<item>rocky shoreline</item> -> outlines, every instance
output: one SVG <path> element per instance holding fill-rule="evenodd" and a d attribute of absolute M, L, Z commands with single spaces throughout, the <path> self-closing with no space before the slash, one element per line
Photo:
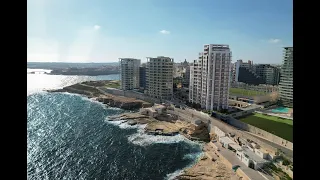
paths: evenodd
<path fill-rule="evenodd" d="M 153 135 L 172 136 L 180 134 L 191 140 L 201 141 L 207 143 L 204 148 L 203 151 L 207 154 L 210 138 L 207 125 L 201 121 L 196 124 L 191 123 L 177 117 L 163 113 L 156 116 L 142 114 L 140 111 L 135 113 L 125 113 L 118 115 L 108 117 L 108 121 L 120 121 L 129 125 L 143 124 L 146 125 L 144 129 L 146 134 Z M 129 98 L 121 96 L 116 96 L 107 93 L 99 89 L 99 87 L 105 87 L 109 84 L 115 83 L 116 81 L 109 81 L 91 81 L 79 83 L 56 90 L 46 90 L 49 92 L 65 92 L 79 94 L 95 100 L 112 107 L 117 107 L 126 110 L 141 109 L 139 108 L 148 109 L 152 109 L 153 104 L 133 98 Z M 204 155 L 191 167 L 184 170 L 183 173 L 174 178 L 180 180 L 216 179 L 236 179 L 237 177 L 232 171 L 231 169 L 226 169 L 225 165 L 217 158 L 213 160 Z"/>
<path fill-rule="evenodd" d="M 154 135 L 173 136 L 179 134 L 180 134 L 191 140 L 196 140 L 200 141 L 207 142 L 210 140 L 209 134 L 207 126 L 203 123 L 198 125 L 197 126 L 193 124 L 179 119 L 175 119 L 159 120 L 158 118 L 154 118 L 146 115 L 143 115 L 138 112 L 139 113 L 126 113 L 114 116 L 110 116 L 108 120 L 111 121 L 122 121 L 123 123 L 127 123 L 130 125 L 142 124 L 146 124 L 145 130 L 145 134 Z"/>
<path fill-rule="evenodd" d="M 126 110 L 133 110 L 138 109 L 144 107 L 151 107 L 152 105 L 153 104 L 140 100 L 138 100 L 134 98 L 129 98 L 121 96 L 115 96 L 111 94 L 105 92 L 99 89 L 99 87 L 105 87 L 109 85 L 109 84 L 113 84 L 118 81 L 104 80 L 106 81 L 90 81 L 79 83 L 59 89 L 55 90 L 46 90 L 49 92 L 65 92 L 78 94 L 83 95 L 89 98 L 93 98 L 100 102 L 107 105 L 111 107 L 117 107 Z"/>

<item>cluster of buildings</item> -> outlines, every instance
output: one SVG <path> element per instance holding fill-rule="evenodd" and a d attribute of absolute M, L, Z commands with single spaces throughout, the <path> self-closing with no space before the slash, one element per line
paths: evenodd
<path fill-rule="evenodd" d="M 150 97 L 162 100 L 168 100 L 172 99 L 173 93 L 173 68 L 174 62 L 173 58 L 160 56 L 154 58 L 150 57 L 147 58 L 147 63 L 141 65 L 141 60 L 132 58 L 119 58 L 120 70 L 120 78 L 121 82 L 120 87 L 123 90 L 141 90 Z"/>
<path fill-rule="evenodd" d="M 281 67 L 269 64 L 253 64 L 253 61 L 244 62 L 239 60 L 232 64 L 232 53 L 229 45 L 219 44 L 207 44 L 203 46 L 203 51 L 198 54 L 198 59 L 189 64 L 186 60 L 181 63 L 174 63 L 173 58 L 161 56 L 155 57 L 148 57 L 147 62 L 142 64 L 140 59 L 124 58 L 119 58 L 121 87 L 122 90 L 140 90 L 150 97 L 162 100 L 173 100 L 173 84 L 174 78 L 180 77 L 185 88 L 187 86 L 188 99 L 190 103 L 200 104 L 202 109 L 211 110 L 217 110 L 228 109 L 229 91 L 232 84 L 246 84 L 251 86 L 264 85 L 276 86 L 275 89 L 279 89 L 280 99 L 286 106 L 292 106 L 293 96 L 293 47 L 284 47 L 284 59 Z"/>
<path fill-rule="evenodd" d="M 273 85 L 277 85 L 279 84 L 280 76 L 280 69 L 277 67 L 273 65 L 267 64 L 253 64 L 253 61 L 244 62 L 241 60 L 237 60 L 232 66 L 232 80 L 231 78 L 232 83 L 242 82 L 251 85 L 255 85 L 264 84 Z"/>
<path fill-rule="evenodd" d="M 248 167 L 249 167 L 256 170 L 263 168 L 263 166 L 271 160 L 278 158 L 278 156 L 273 152 L 269 152 L 262 148 L 257 144 L 253 142 L 249 142 L 245 140 L 232 140 L 235 139 L 235 138 L 219 129 L 218 127 L 214 126 L 214 131 L 216 134 L 216 140 L 214 141 L 213 142 L 217 149 L 218 148 L 219 148 L 215 143 L 219 142 L 222 148 L 225 148 L 230 150 L 234 152 L 237 158 Z"/>

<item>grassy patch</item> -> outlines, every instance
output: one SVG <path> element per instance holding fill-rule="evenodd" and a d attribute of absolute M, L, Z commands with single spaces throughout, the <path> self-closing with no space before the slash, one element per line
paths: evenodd
<path fill-rule="evenodd" d="M 241 121 L 259 128 L 276 135 L 289 141 L 292 142 L 293 130 L 293 121 L 288 119 L 278 118 L 279 117 L 270 116 L 256 113 L 252 115 L 250 115 L 240 119 Z"/>
<path fill-rule="evenodd" d="M 119 89 L 120 87 L 120 81 L 115 81 L 117 82 L 110 82 L 105 85 L 106 88 L 115 88 Z"/>
<path fill-rule="evenodd" d="M 248 90 L 239 88 L 230 88 L 229 93 L 233 95 L 237 95 L 248 96 L 265 95 L 266 93 L 264 92 L 252 90 Z"/>

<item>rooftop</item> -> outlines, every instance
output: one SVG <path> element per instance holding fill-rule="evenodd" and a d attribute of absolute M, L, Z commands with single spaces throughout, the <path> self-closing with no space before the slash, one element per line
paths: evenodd
<path fill-rule="evenodd" d="M 249 156 L 249 159 L 259 163 L 264 163 L 269 161 L 263 159 L 263 158 L 260 157 L 256 154 L 246 147 L 242 147 L 243 153 Z"/>
<path fill-rule="evenodd" d="M 228 137 L 224 136 L 220 138 L 220 140 L 228 144 L 229 144 L 236 143 Z"/>

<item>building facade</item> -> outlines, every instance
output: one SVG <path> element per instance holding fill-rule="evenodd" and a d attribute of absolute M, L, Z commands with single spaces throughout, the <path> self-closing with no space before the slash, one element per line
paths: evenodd
<path fill-rule="evenodd" d="M 167 100 L 171 100 L 173 95 L 173 75 L 174 61 L 172 58 L 161 56 L 159 56 L 155 58 L 147 58 L 146 79 L 146 87 L 147 91 L 146 92 L 149 96 L 153 98 L 160 99 L 160 101 Z"/>
<path fill-rule="evenodd" d="M 143 66 L 139 67 L 139 76 L 140 80 L 139 85 L 140 85 L 140 89 L 145 89 L 146 87 L 146 66 Z"/>
<path fill-rule="evenodd" d="M 189 101 L 192 103 L 200 104 L 202 108 L 209 110 L 215 110 L 228 109 L 228 103 L 230 83 L 231 59 L 232 55 L 230 49 L 228 45 L 214 44 L 208 44 L 204 46 L 204 51 L 200 53 L 198 60 L 195 60 L 193 64 L 190 68 L 190 76 L 189 97 Z"/>
<path fill-rule="evenodd" d="M 284 48 L 284 52 L 283 63 L 281 69 L 280 78 L 279 89 L 280 99 L 284 105 L 285 105 L 289 107 L 293 107 L 293 47 L 286 47 Z"/>
<path fill-rule="evenodd" d="M 245 83 L 251 85 L 255 85 L 264 84 L 265 82 L 262 77 L 261 77 L 255 72 L 254 67 L 252 61 L 244 62 L 241 60 L 237 60 L 237 61 L 235 64 L 235 82 L 240 82 Z"/>
<path fill-rule="evenodd" d="M 186 67 L 183 79 L 183 86 L 188 88 L 189 87 L 190 79 L 190 65 L 186 66 Z"/>
<path fill-rule="evenodd" d="M 136 89 L 140 88 L 139 82 L 140 80 L 139 76 L 140 76 L 139 72 L 139 68 L 141 63 L 141 60 L 139 59 L 127 58 L 119 58 L 120 70 L 120 88 L 123 90 L 129 90 Z"/>
<path fill-rule="evenodd" d="M 269 64 L 256 64 L 258 65 L 254 65 L 254 69 L 257 75 L 261 77 L 265 82 L 265 84 L 272 85 L 277 85 L 279 84 L 280 76 L 280 69 Z"/>

